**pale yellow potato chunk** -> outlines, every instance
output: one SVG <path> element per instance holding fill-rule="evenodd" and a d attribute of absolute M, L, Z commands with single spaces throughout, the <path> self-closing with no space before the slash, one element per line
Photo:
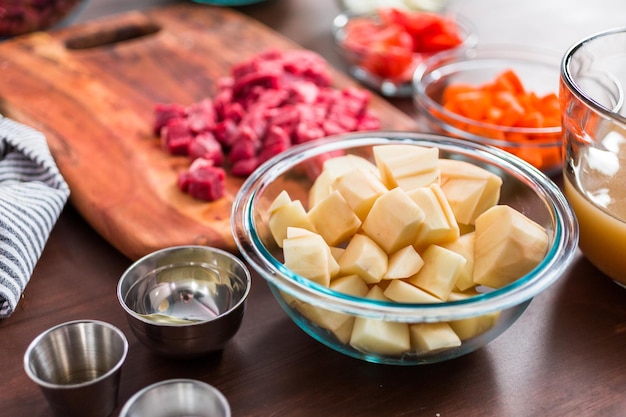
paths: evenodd
<path fill-rule="evenodd" d="M 288 227 L 287 232 L 287 237 L 288 239 L 306 236 L 317 236 L 318 234 L 310 231 L 306 229 L 293 227 Z M 328 246 L 328 266 L 329 274 L 331 278 L 339 273 L 339 266 L 337 261 L 332 252 L 332 248 Z"/>
<path fill-rule="evenodd" d="M 471 225 L 479 215 L 499 202 L 502 179 L 497 175 L 485 169 L 465 161 L 446 159 L 442 159 L 438 162 L 441 173 L 440 185 L 457 221 L 462 224 Z"/>
<path fill-rule="evenodd" d="M 473 338 L 489 330 L 496 324 L 500 316 L 500 312 L 496 311 L 488 314 L 451 321 L 448 323 L 462 341 L 463 341 Z M 470 291 L 462 293 L 452 292 L 449 298 L 449 301 L 453 301 L 467 299 L 477 295 L 478 293 L 470 290 Z"/>
<path fill-rule="evenodd" d="M 409 328 L 410 332 L 411 346 L 417 351 L 423 353 L 430 353 L 460 346 L 462 343 L 460 339 L 448 324 L 444 322 L 439 322 L 435 323 L 425 323 L 411 324 Z"/>
<path fill-rule="evenodd" d="M 450 242 L 456 240 L 460 235 L 459 228 L 453 213 L 439 185 L 435 183 L 427 187 L 416 188 L 406 193 L 424 212 L 425 216 L 416 239 L 415 244 L 417 248 L 425 248 L 431 244 L 440 244 Z"/>
<path fill-rule="evenodd" d="M 350 275 L 338 277 L 332 280 L 330 284 L 330 288 L 335 291 L 350 295 L 357 297 L 365 297 L 369 291 L 369 288 L 366 283 L 359 275 L 354 274 Z"/>
<path fill-rule="evenodd" d="M 346 172 L 356 168 L 362 168 L 378 176 L 378 168 L 371 162 L 364 158 L 354 155 L 342 155 L 324 161 L 322 171 L 315 180 L 309 192 L 309 207 L 316 205 L 322 199 L 328 195 L 333 189 L 332 184 L 335 180 Z"/>
<path fill-rule="evenodd" d="M 512 282 L 526 274 L 539 264 L 546 254 L 549 244 L 549 238 L 545 229 L 518 211 L 507 205 L 497 205 L 488 210 L 476 219 L 476 231 L 474 257 L 473 279 L 475 283 L 495 288 L 500 288 Z"/>
<path fill-rule="evenodd" d="M 325 197 L 309 210 L 308 216 L 315 229 L 324 239 L 331 246 L 338 245 L 354 235 L 361 225 L 361 221 L 343 197 L 338 191 L 333 191 Z"/>
<path fill-rule="evenodd" d="M 438 303 L 442 302 L 440 299 L 407 282 L 400 280 L 392 280 L 384 291 L 384 295 L 388 298 L 399 303 Z"/>
<path fill-rule="evenodd" d="M 340 272 L 343 275 L 350 275 L 355 274 L 361 277 L 367 284 L 374 284 L 380 282 L 387 269 L 388 263 L 388 256 L 373 240 L 366 235 L 357 233 L 353 237 L 348 244 L 343 254 L 339 260 Z"/>
<path fill-rule="evenodd" d="M 431 245 L 423 252 L 422 257 L 425 263 L 418 273 L 411 277 L 407 281 L 416 286 L 432 294 L 442 300 L 446 300 L 453 289 L 462 269 L 467 261 L 464 257 L 452 251 L 437 245 Z"/>
<path fill-rule="evenodd" d="M 331 263 L 335 261 L 330 254 L 330 249 L 324 240 L 320 235 L 313 234 L 309 235 L 304 235 L 291 238 L 286 238 L 283 242 L 284 265 L 296 273 L 304 277 L 327 287 L 329 286 L 331 277 Z"/>
<path fill-rule="evenodd" d="M 387 189 L 378 176 L 370 171 L 363 168 L 355 168 L 339 176 L 332 184 L 332 188 L 336 190 L 341 194 L 360 220 L 364 220 L 369 212 L 376 199 L 386 192 Z"/>
<path fill-rule="evenodd" d="M 360 317 L 356 317 L 349 342 L 352 347 L 360 351 L 384 355 L 398 355 L 409 350 L 411 346 L 410 343 L 409 326 L 405 323 L 393 322 L 376 319 Z M 366 298 L 389 301 L 379 287 L 374 286 L 367 295 Z"/>
<path fill-rule="evenodd" d="M 448 249 L 457 253 L 464 257 L 467 261 L 456 281 L 455 288 L 461 291 L 465 291 L 476 286 L 476 284 L 473 279 L 474 255 L 475 232 L 471 232 L 460 236 L 458 240 L 440 245 L 444 248 Z"/>
<path fill-rule="evenodd" d="M 349 342 L 350 337 L 354 321 L 354 317 L 347 314 L 324 309 L 307 304 L 303 302 L 299 302 L 295 305 L 305 317 L 319 326 L 332 332 L 339 341 L 345 344 Z M 330 284 L 330 288 L 336 291 L 358 297 L 365 297 L 369 291 L 368 287 L 362 279 L 356 275 L 351 275 L 333 279 Z"/>
<path fill-rule="evenodd" d="M 267 211 L 269 215 L 270 214 L 271 214 L 281 207 L 282 207 L 290 203 L 292 200 L 290 196 L 286 190 L 282 190 L 275 198 L 270 205 L 270 206 Z"/>
<path fill-rule="evenodd" d="M 374 159 L 379 170 L 382 181 L 389 189 L 400 187 L 406 191 L 418 187 L 427 186 L 439 180 L 439 175 L 438 160 L 439 152 L 438 148 L 432 147 L 426 147 L 411 145 L 397 144 L 399 145 L 382 145 L 373 147 Z"/>
<path fill-rule="evenodd" d="M 276 207 L 271 213 L 268 220 L 268 227 L 274 239 L 279 247 L 283 247 L 283 241 L 287 235 L 287 227 L 293 227 L 303 228 L 308 230 L 315 231 L 315 227 L 311 221 L 303 205 L 299 200 L 294 200 L 281 205 L 280 200 L 284 201 L 284 196 L 279 195 L 276 199 L 281 199 L 276 203 Z"/>
<path fill-rule="evenodd" d="M 330 249 L 332 257 L 337 261 L 338 261 L 345 251 L 345 247 L 330 246 Z"/>
<path fill-rule="evenodd" d="M 421 226 L 424 220 L 424 212 L 415 202 L 411 200 L 403 190 L 399 188 L 395 188 L 385 193 L 375 201 L 368 215 L 362 224 L 362 231 L 377 243 L 388 254 L 393 253 L 406 246 L 414 244 Z"/>
<path fill-rule="evenodd" d="M 308 204 L 310 208 L 314 206 L 325 197 L 332 191 L 331 186 L 331 182 L 335 179 L 331 179 L 330 172 L 322 170 L 322 171 L 317 177 L 311 186 L 308 195 Z"/>
<path fill-rule="evenodd" d="M 388 267 L 383 277 L 384 280 L 395 279 L 399 279 L 408 278 L 418 272 L 425 263 L 419 254 L 411 244 L 395 252 L 388 257 Z"/>

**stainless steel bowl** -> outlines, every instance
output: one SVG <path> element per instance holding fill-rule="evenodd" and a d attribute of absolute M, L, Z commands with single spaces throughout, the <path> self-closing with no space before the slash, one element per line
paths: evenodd
<path fill-rule="evenodd" d="M 144 416 L 159 417 L 180 416 L 184 415 L 202 417 L 231 417 L 231 412 L 229 403 L 222 393 L 214 387 L 206 383 L 190 379 L 173 379 L 159 382 L 142 389 L 130 398 L 122 408 L 119 417 L 137 417 Z"/>
<path fill-rule="evenodd" d="M 125 311 L 132 331 L 143 344 L 157 353 L 169 357 L 194 357 L 221 350 L 239 329 L 245 310 L 251 283 L 250 273 L 245 265 L 231 253 L 205 246 L 178 246 L 160 250 L 141 258 L 129 267 L 120 278 L 117 289 L 118 300 Z"/>

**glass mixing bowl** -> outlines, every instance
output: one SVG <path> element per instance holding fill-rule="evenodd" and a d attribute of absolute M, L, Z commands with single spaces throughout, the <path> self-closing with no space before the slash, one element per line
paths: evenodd
<path fill-rule="evenodd" d="M 235 199 L 231 215 L 231 223 L 236 243 L 243 257 L 267 282 L 275 298 L 292 320 L 305 332 L 323 344 L 348 356 L 371 362 L 399 365 L 412 365 L 439 362 L 467 354 L 485 345 L 500 335 L 515 322 L 528 306 L 532 299 L 556 281 L 564 272 L 576 251 L 578 232 L 574 215 L 559 188 L 546 176 L 525 162 L 503 151 L 476 143 L 434 135 L 398 132 L 370 132 L 348 134 L 293 147 L 264 164 L 246 180 Z M 463 300 L 435 303 L 393 303 L 346 295 L 313 282 L 295 273 L 283 265 L 282 251 L 276 244 L 268 228 L 268 211 L 276 196 L 285 189 L 293 199 L 300 199 L 306 208 L 308 192 L 312 184 L 311 169 L 327 154 L 353 154 L 373 160 L 371 147 L 385 144 L 403 144 L 438 148 L 440 158 L 451 158 L 470 162 L 499 175 L 503 180 L 500 203 L 512 206 L 544 227 L 549 234 L 549 247 L 544 259 L 530 272 L 508 285 L 496 290 L 484 292 Z M 413 349 L 394 354 L 356 349 L 339 331 L 332 331 L 320 323 L 334 320 L 341 321 L 365 318 L 398 325 L 483 320 L 492 320 L 485 330 L 465 339 L 460 346 L 429 352 Z"/>

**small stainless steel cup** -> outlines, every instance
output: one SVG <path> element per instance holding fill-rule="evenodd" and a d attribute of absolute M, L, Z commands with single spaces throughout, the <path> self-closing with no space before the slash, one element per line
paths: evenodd
<path fill-rule="evenodd" d="M 191 379 L 172 379 L 159 382 L 144 388 L 132 396 L 122 408 L 119 417 L 140 417 L 144 416 L 157 417 L 182 416 L 213 417 L 231 417 L 231 411 L 228 401 L 218 389 L 206 383 Z"/>
<path fill-rule="evenodd" d="M 117 406 L 121 368 L 127 355 L 128 343 L 124 334 L 118 329 L 110 324 L 95 320 L 78 320 L 60 324 L 43 332 L 32 341 L 24 354 L 24 367 L 27 374 L 40 388 L 57 416 L 70 417 L 105 417 L 110 415 Z"/>
<path fill-rule="evenodd" d="M 141 343 L 158 354 L 169 357 L 182 359 L 200 356 L 223 349 L 226 343 L 234 337 L 242 322 L 246 307 L 246 302 L 251 286 L 251 276 L 246 266 L 234 255 L 222 250 L 205 246 L 191 245 L 165 248 L 149 254 L 132 264 L 123 274 L 118 283 L 117 294 L 120 304 L 125 311 L 131 330 Z"/>

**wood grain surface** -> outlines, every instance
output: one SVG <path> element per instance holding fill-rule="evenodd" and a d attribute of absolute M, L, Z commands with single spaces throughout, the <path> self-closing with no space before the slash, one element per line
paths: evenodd
<path fill-rule="evenodd" d="M 94 229 L 126 256 L 135 259 L 160 248 L 183 244 L 204 244 L 230 250 L 235 250 L 229 220 L 232 201 L 242 183 L 242 178 L 228 177 L 226 197 L 211 203 L 196 200 L 180 191 L 176 184 L 179 171 L 187 168 L 189 161 L 184 157 L 172 157 L 165 152 L 152 132 L 153 112 L 156 103 L 171 102 L 189 104 L 214 95 L 218 78 L 228 75 L 233 65 L 267 48 L 300 48 L 295 43 L 233 9 L 182 3 L 141 12 L 133 11 L 71 27 L 57 32 L 38 33 L 0 43 L 0 113 L 43 131 L 46 136 L 53 155 L 71 190 L 71 202 Z M 412 119 L 375 95 L 369 107 L 381 118 L 383 129 L 406 130 L 415 127 Z M 334 86 L 338 88 L 354 84 L 345 74 L 332 70 Z"/>

